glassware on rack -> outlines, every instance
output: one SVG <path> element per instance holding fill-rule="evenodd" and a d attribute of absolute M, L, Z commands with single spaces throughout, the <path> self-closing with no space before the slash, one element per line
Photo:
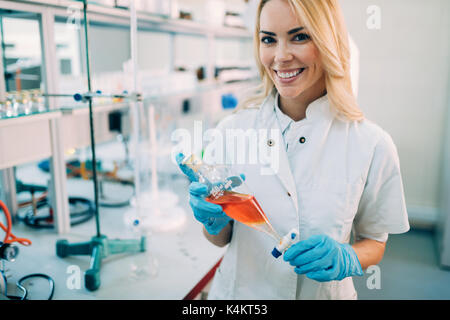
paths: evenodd
<path fill-rule="evenodd" d="M 31 109 L 33 113 L 46 111 L 44 110 L 46 109 L 45 106 L 44 99 L 41 91 L 39 90 L 31 90 Z"/>
<path fill-rule="evenodd" d="M 5 115 L 6 117 L 10 117 L 14 116 L 14 110 L 12 104 L 12 102 L 8 99 L 7 99 L 4 104 L 4 109 Z"/>
<path fill-rule="evenodd" d="M 208 188 L 209 193 L 205 200 L 212 203 L 220 205 L 225 213 L 231 218 L 259 231 L 266 233 L 274 239 L 278 244 L 272 253 L 277 259 L 298 237 L 298 229 L 293 229 L 282 237 L 276 232 L 254 195 L 250 191 L 244 180 L 243 176 L 235 174 L 232 170 L 230 166 L 222 165 L 208 165 L 194 155 L 188 155 L 182 160 L 181 164 L 192 170 L 193 174 L 197 177 L 199 182 L 205 184 Z"/>
<path fill-rule="evenodd" d="M 11 105 L 11 112 L 10 116 L 16 116 L 20 115 L 20 104 L 19 104 L 16 91 L 10 92 L 8 99 L 10 101 Z"/>
<path fill-rule="evenodd" d="M 19 98 L 20 96 L 19 102 L 21 106 L 21 110 L 23 114 L 27 115 L 31 113 L 32 113 L 32 103 L 29 92 L 27 91 L 21 91 L 19 94 Z"/>

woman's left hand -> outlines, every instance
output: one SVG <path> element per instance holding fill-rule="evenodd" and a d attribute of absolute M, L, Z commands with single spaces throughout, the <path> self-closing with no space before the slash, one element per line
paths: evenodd
<path fill-rule="evenodd" d="M 336 280 L 341 280 L 347 277 L 356 275 L 361 276 L 363 273 L 361 265 L 355 252 L 349 244 L 342 244 L 325 235 L 314 235 L 307 239 L 299 242 L 290 247 L 284 254 L 284 260 L 288 262 L 295 267 L 294 271 L 298 274 L 305 274 L 308 278 L 322 282 Z"/>

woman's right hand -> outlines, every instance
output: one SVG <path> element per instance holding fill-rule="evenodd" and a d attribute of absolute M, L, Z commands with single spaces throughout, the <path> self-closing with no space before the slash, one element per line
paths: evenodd
<path fill-rule="evenodd" d="M 190 198 L 189 202 L 194 214 L 194 216 L 197 220 L 203 224 L 207 232 L 212 235 L 216 235 L 220 233 L 220 232 L 232 219 L 227 216 L 223 211 L 221 206 L 216 204 L 211 203 L 206 201 L 205 198 L 208 194 L 208 189 L 206 185 L 198 182 L 192 182 L 189 188 Z"/>

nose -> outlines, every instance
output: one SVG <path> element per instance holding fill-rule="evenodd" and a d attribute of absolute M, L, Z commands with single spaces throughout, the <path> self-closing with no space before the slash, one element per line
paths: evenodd
<path fill-rule="evenodd" d="M 275 62 L 279 62 L 278 63 L 289 61 L 292 60 L 293 56 L 293 55 L 290 50 L 289 46 L 280 41 L 279 45 L 277 47 L 275 55 Z"/>

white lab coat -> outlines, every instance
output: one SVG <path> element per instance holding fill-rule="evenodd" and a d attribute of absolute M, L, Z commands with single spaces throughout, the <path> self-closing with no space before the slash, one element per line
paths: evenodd
<path fill-rule="evenodd" d="M 286 152 L 275 110 L 275 92 L 266 98 L 260 108 L 243 110 L 229 116 L 220 122 L 217 128 L 224 133 L 229 129 L 276 129 L 279 135 L 266 138 L 272 142 L 258 141 L 260 151 L 269 152 L 263 148 L 274 148 L 278 146 L 279 164 L 235 164 L 235 170 L 246 174 L 246 182 L 276 231 L 282 236 L 295 227 L 299 229 L 301 241 L 315 234 L 325 234 L 342 243 L 349 243 L 352 231 L 355 238 L 362 237 L 376 239 L 382 238 L 389 233 L 402 233 L 409 230 L 398 157 L 395 145 L 389 135 L 379 127 L 368 120 L 358 123 L 338 120 L 330 108 L 327 96 L 320 98 L 308 106 L 305 119 L 297 123 L 296 135 L 306 138 L 306 142 L 297 144 L 294 152 Z M 356 299 L 357 296 L 351 276 L 340 281 L 318 282 L 296 274 L 293 267 L 280 258 L 272 257 L 271 252 L 275 244 L 273 238 L 235 221 L 231 240 L 222 262 L 215 275 L 209 294 L 209 299 L 271 299 Z M 225 144 L 225 157 L 232 153 L 229 144 Z"/>

